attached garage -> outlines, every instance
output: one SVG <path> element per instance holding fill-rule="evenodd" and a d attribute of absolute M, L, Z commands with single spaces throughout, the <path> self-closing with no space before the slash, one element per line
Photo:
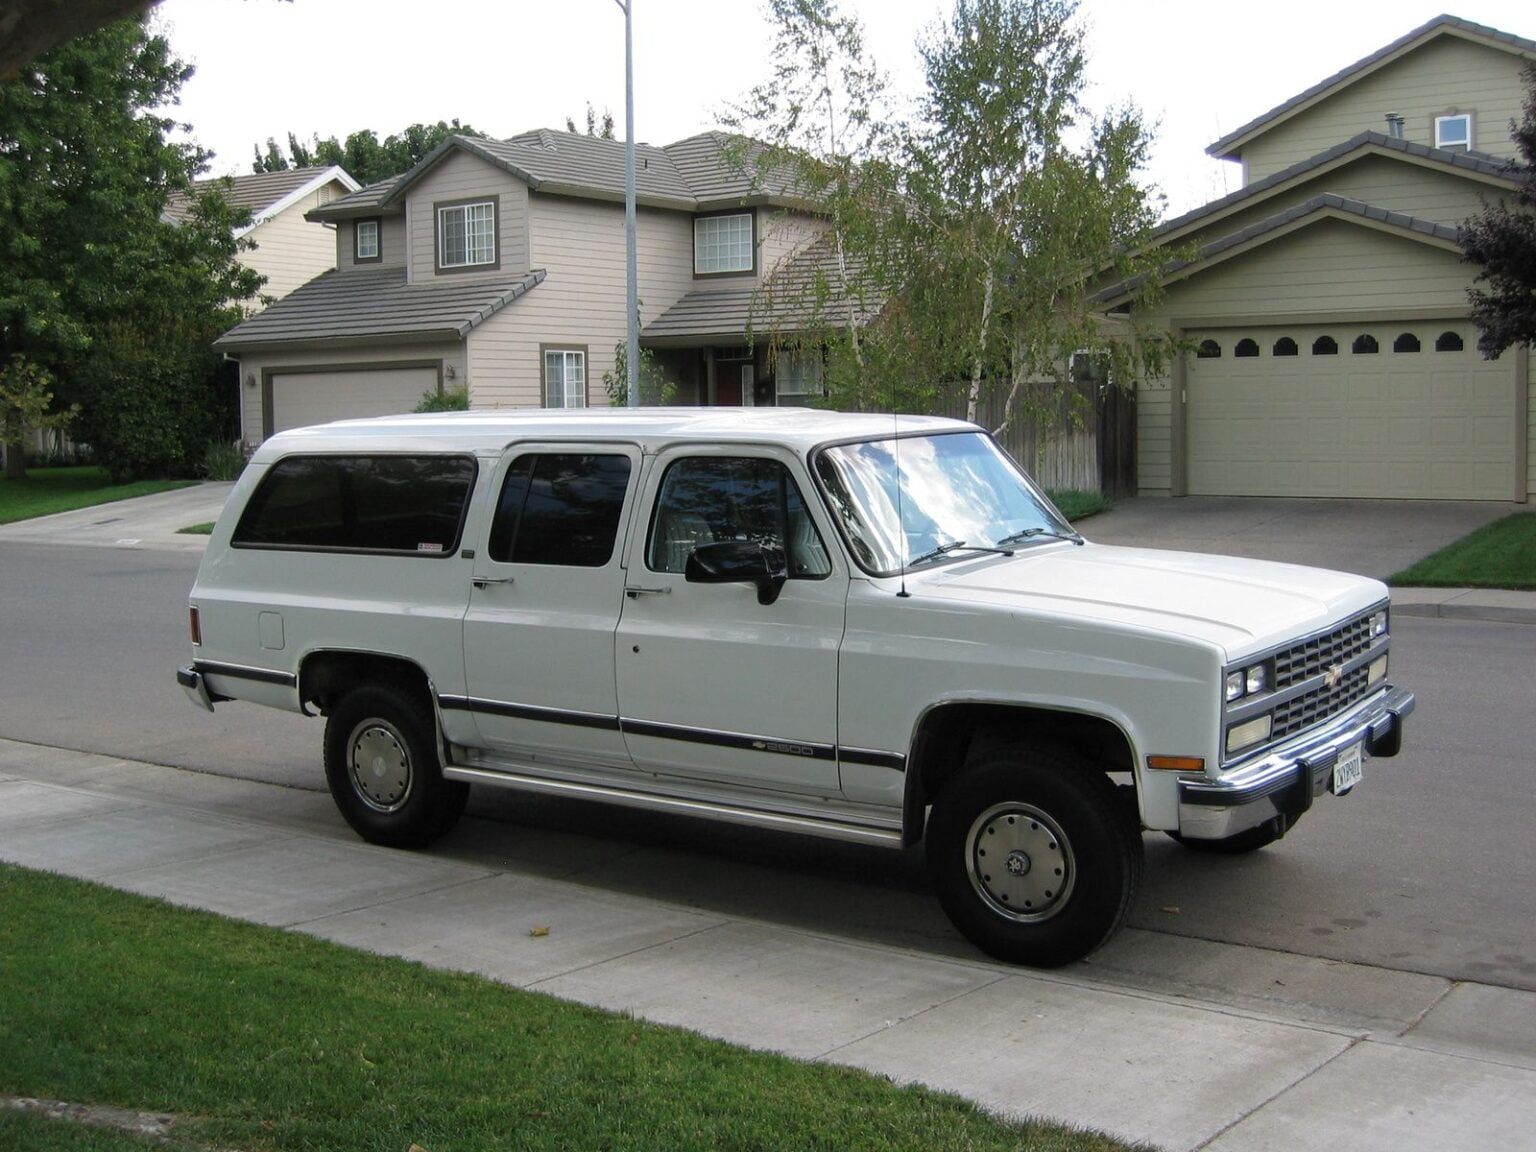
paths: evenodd
<path fill-rule="evenodd" d="M 293 428 L 336 420 L 405 413 L 415 408 L 425 393 L 439 390 L 442 368 L 440 360 L 431 362 L 342 368 L 337 367 L 274 369 L 264 373 L 263 404 L 263 436 Z"/>
<path fill-rule="evenodd" d="M 1519 428 L 1516 378 L 1511 360 L 1485 361 L 1475 348 L 1475 335 L 1465 320 L 1212 328 L 1189 333 L 1198 350 L 1186 359 L 1184 414 L 1187 493 L 1197 495 L 1509 500 L 1516 483 Z"/>

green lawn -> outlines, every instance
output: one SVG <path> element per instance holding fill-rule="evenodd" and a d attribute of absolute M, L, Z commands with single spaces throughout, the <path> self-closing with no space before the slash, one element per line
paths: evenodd
<path fill-rule="evenodd" d="M 954 1097 L 845 1068 L 802 1063 L 412 963 L 352 951 L 323 941 L 179 908 L 58 876 L 0 866 L 0 1094 L 174 1114 L 173 1147 L 254 1150 L 346 1149 L 350 1152 L 484 1152 L 497 1149 L 624 1149 L 630 1152 L 729 1149 L 1125 1152 L 1127 1146 L 1105 1137 L 1044 1124 L 1003 1122 Z M 66 1121 L 6 1116 L 0 1108 L 0 1144 L 9 1150 L 137 1149 L 145 1145 L 125 1136 L 95 1144 Z"/>
<path fill-rule="evenodd" d="M 1047 490 L 1050 499 L 1069 521 L 1074 522 L 1105 511 L 1110 503 L 1101 493 L 1082 490 L 1066 489 Z"/>
<path fill-rule="evenodd" d="M 82 467 L 29 469 L 25 479 L 16 480 L 0 477 L 0 525 L 8 523 L 191 486 L 197 481 L 179 480 L 150 480 L 112 486 L 104 468 Z"/>
<path fill-rule="evenodd" d="M 1390 578 L 1389 583 L 1398 586 L 1442 587 L 1464 587 L 1536 590 L 1536 512 L 1517 512 L 1481 528 Z"/>

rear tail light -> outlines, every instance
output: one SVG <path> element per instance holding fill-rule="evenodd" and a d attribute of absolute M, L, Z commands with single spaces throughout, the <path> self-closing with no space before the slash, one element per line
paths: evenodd
<path fill-rule="evenodd" d="M 199 610 L 195 605 L 190 608 L 190 629 L 191 639 L 194 646 L 200 646 L 202 642 L 200 622 Z"/>

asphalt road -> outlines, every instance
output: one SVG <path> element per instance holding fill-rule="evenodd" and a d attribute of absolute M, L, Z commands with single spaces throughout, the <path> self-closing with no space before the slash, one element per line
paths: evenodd
<path fill-rule="evenodd" d="M 1530 849 L 1536 798 L 1536 626 L 1405 618 L 1396 620 L 1392 675 L 1420 698 L 1402 756 L 1367 762 L 1364 785 L 1350 798 L 1323 800 L 1283 842 L 1246 858 L 1196 856 L 1154 833 L 1147 836 L 1148 870 L 1133 927 L 1536 991 L 1536 855 Z M 323 788 L 319 764 L 322 720 L 229 704 L 211 716 L 191 706 L 174 682 L 174 668 L 188 659 L 186 599 L 198 558 L 195 554 L 6 543 L 0 546 L 0 737 L 309 789 Z M 452 857 L 520 858 L 542 871 L 598 886 L 937 954 L 970 955 L 931 899 L 920 850 L 898 853 L 481 788 L 470 804 L 473 817 L 436 850 Z"/>

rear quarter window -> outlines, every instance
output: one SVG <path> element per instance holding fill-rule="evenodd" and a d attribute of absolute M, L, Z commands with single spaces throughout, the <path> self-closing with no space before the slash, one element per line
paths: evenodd
<path fill-rule="evenodd" d="M 251 497 L 231 537 L 234 547 L 341 551 L 442 556 L 456 551 L 476 471 L 473 457 L 441 455 L 288 456 L 272 466 Z"/>

